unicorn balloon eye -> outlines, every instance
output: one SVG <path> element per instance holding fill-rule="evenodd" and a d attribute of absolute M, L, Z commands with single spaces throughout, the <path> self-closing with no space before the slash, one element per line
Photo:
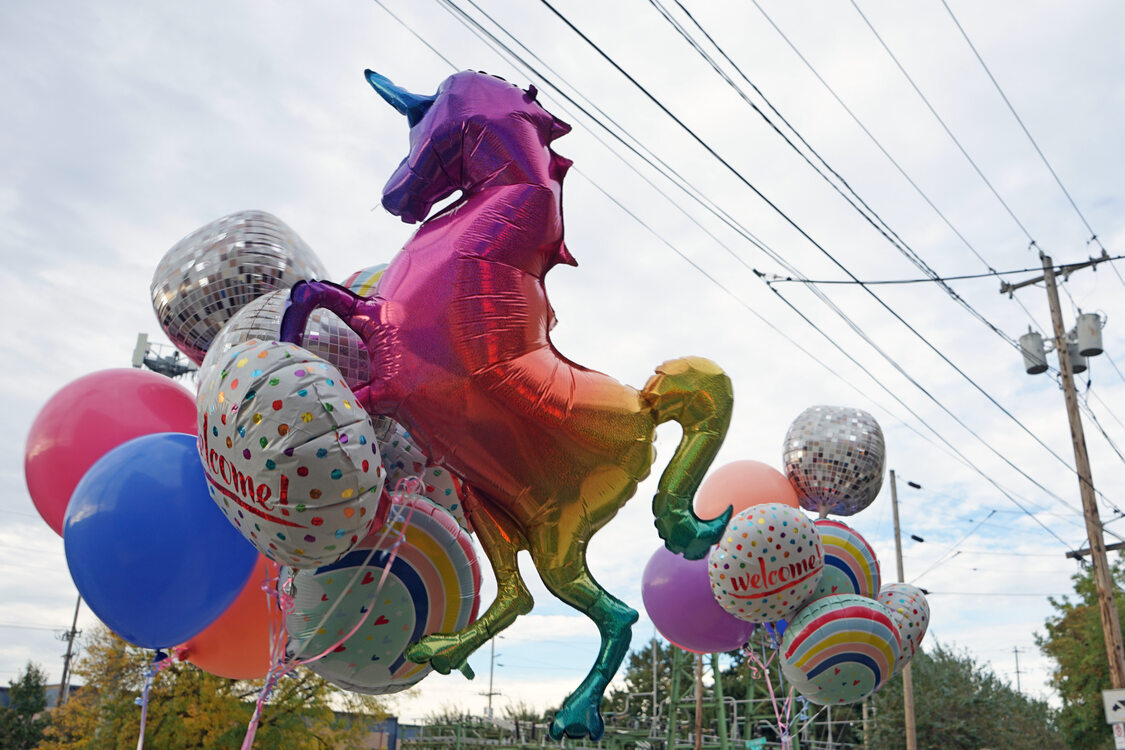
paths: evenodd
<path fill-rule="evenodd" d="M 371 356 L 371 379 L 355 392 L 370 414 L 390 417 L 405 427 L 432 461 L 450 468 L 461 480 L 463 509 L 496 573 L 497 599 L 478 620 L 452 633 L 429 633 L 408 648 L 407 657 L 443 673 L 462 668 L 476 649 L 531 609 L 533 601 L 517 566 L 517 552 L 526 549 L 551 593 L 596 621 L 602 637 L 600 650 L 585 680 L 565 701 L 550 728 L 552 737 L 600 737 L 605 729 L 599 710 L 605 688 L 627 653 L 636 612 L 604 590 L 589 574 L 584 556 L 591 535 L 610 521 L 652 469 L 655 426 L 671 420 L 683 425 L 683 438 L 660 479 L 653 505 L 657 529 L 669 550 L 700 560 L 722 534 L 732 511 L 703 522 L 692 511 L 692 497 L 727 433 L 733 404 L 730 380 L 712 361 L 691 357 L 664 362 L 641 390 L 563 358 L 549 340 L 553 317 L 543 277 L 555 264 L 575 262 L 563 243 L 562 182 L 570 162 L 551 150 L 550 143 L 570 129 L 534 102 L 535 94 L 482 74 L 463 72 L 446 79 L 433 97 L 415 96 L 368 70 L 367 80 L 410 123 L 410 151 L 384 189 L 383 206 L 406 221 L 424 223 L 383 273 L 375 297 L 363 298 L 338 285 L 313 280 L 294 287 L 281 329 L 282 340 L 298 342 L 309 314 L 320 306 L 334 311 L 363 339 Z M 435 201 L 460 190 L 461 199 L 436 216 L 427 218 Z"/>

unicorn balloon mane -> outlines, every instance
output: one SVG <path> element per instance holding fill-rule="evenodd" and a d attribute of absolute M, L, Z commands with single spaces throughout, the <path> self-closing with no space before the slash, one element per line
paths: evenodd
<path fill-rule="evenodd" d="M 705 522 L 694 515 L 691 499 L 726 435 L 733 403 L 730 380 L 715 363 L 696 357 L 667 361 L 640 391 L 568 360 L 550 342 L 554 319 L 543 281 L 554 264 L 575 264 L 563 241 L 561 184 L 571 162 L 555 153 L 549 144 L 571 129 L 537 104 L 536 94 L 482 73 L 462 72 L 445 79 L 434 96 L 414 96 L 369 70 L 366 79 L 410 124 L 410 152 L 391 177 L 382 196 L 385 209 L 420 228 L 387 267 L 374 298 L 364 298 L 328 281 L 302 282 L 293 288 L 280 338 L 299 344 L 309 313 L 322 306 L 336 313 L 364 340 L 371 355 L 371 382 L 351 385 L 370 414 L 390 417 L 405 426 L 435 463 L 443 464 L 463 479 L 463 508 L 496 574 L 497 598 L 480 618 L 458 632 L 429 634 L 410 646 L 407 657 L 444 673 L 465 667 L 468 656 L 534 605 L 517 566 L 517 552 L 527 550 L 549 591 L 596 622 L 602 641 L 592 670 L 563 704 L 551 727 L 552 737 L 600 737 L 605 729 L 599 709 L 604 690 L 626 654 L 637 613 L 600 587 L 589 573 L 585 555 L 590 537 L 611 520 L 651 470 L 656 425 L 672 420 L 682 424 L 683 437 L 660 479 L 653 505 L 656 528 L 670 551 L 701 559 L 722 534 L 731 512 Z M 461 190 L 460 198 L 431 217 L 433 205 Z"/>

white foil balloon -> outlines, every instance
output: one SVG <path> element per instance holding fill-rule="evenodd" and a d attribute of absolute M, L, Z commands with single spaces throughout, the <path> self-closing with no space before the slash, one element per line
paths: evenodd
<path fill-rule="evenodd" d="M 733 516 L 720 540 L 710 549 L 708 570 L 713 595 L 722 608 L 735 617 L 749 622 L 762 623 L 786 619 L 799 610 L 817 588 L 824 569 L 824 555 L 819 532 L 815 524 L 796 508 L 778 502 L 751 506 Z"/>
<path fill-rule="evenodd" d="M 199 448 L 213 499 L 242 534 L 264 554 L 283 565 L 296 568 L 315 568 L 335 562 L 372 529 L 380 526 L 389 504 L 381 502 L 385 475 L 372 422 L 334 367 L 294 345 L 253 340 L 230 351 L 224 361 L 203 380 L 197 400 Z"/>
<path fill-rule="evenodd" d="M 396 490 L 400 481 L 416 478 L 420 483 L 417 493 L 446 509 L 462 528 L 471 531 L 461 505 L 459 481 L 444 467 L 432 463 L 402 426 L 389 420 L 390 424 L 386 434 L 379 436 L 380 448 L 387 477 L 388 490 Z"/>
<path fill-rule="evenodd" d="M 895 671 L 896 675 L 907 664 L 919 648 L 927 629 L 930 618 L 930 607 L 922 590 L 910 584 L 894 582 L 883 585 L 875 599 L 891 611 L 893 620 L 898 628 L 902 647 L 902 659 Z"/>

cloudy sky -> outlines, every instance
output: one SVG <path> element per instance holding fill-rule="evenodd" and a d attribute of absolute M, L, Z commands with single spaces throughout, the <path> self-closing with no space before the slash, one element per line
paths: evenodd
<path fill-rule="evenodd" d="M 920 279 L 910 253 L 943 278 L 1039 268 L 1031 240 L 1061 263 L 1121 252 L 1125 234 L 1121 192 L 1125 6 L 1110 0 L 970 3 L 963 0 L 709 3 L 643 2 L 556 4 L 557 10 L 661 104 L 660 108 L 544 4 L 459 0 L 455 4 L 534 66 L 534 71 L 496 52 L 441 2 L 372 1 L 139 4 L 7 3 L 0 6 L 0 97 L 6 104 L 0 132 L 0 315 L 6 324 L 0 348 L 12 367 L 0 379 L 0 422 L 10 439 L 0 458 L 0 676 L 5 683 L 32 658 L 56 681 L 75 599 L 60 540 L 38 517 L 24 486 L 23 443 L 36 412 L 55 391 L 83 373 L 128 364 L 138 331 L 162 341 L 147 293 L 157 261 L 179 238 L 224 214 L 253 207 L 275 213 L 312 245 L 335 279 L 392 256 L 412 230 L 378 207 L 383 183 L 406 151 L 406 123 L 371 92 L 361 74 L 368 67 L 425 94 L 456 68 L 480 69 L 541 89 L 543 104 L 576 128 L 555 147 L 577 163 L 566 184 L 567 241 L 580 266 L 553 270 L 547 284 L 559 321 L 552 340 L 567 357 L 639 387 L 662 360 L 691 353 L 711 357 L 731 373 L 737 410 L 719 463 L 749 457 L 781 467 L 781 441 L 791 420 L 814 403 L 854 406 L 873 412 L 886 434 L 889 468 L 923 489 L 900 488 L 903 532 L 925 539 L 904 545 L 906 577 L 931 590 L 931 638 L 967 649 L 1015 684 L 1015 646 L 1023 691 L 1049 698 L 1047 666 L 1033 643 L 1051 609 L 1046 596 L 1067 593 L 1076 565 L 1063 554 L 1084 542 L 1070 436 L 1056 378 L 1025 375 L 1013 341 L 1030 327 L 1046 333 L 1050 320 L 1042 284 L 1001 296 L 997 275 L 947 282 L 962 304 L 935 283 L 894 285 L 766 283 L 753 271 L 824 281 Z M 1125 318 L 1123 271 L 1108 264 L 1072 275 L 1061 294 L 1068 326 L 1078 310 L 1106 314 L 1105 350 L 1080 381 L 1093 474 L 1107 522 L 1123 489 Z M 537 607 L 497 641 L 496 705 L 520 698 L 541 708 L 556 704 L 580 681 L 596 651 L 596 629 L 534 584 Z M 652 481 L 592 543 L 590 568 L 604 585 L 643 613 L 633 643 L 653 635 L 639 596 L 643 566 L 659 542 L 648 510 Z M 490 667 L 486 648 L 471 660 L 479 679 L 433 676 L 397 705 L 406 720 L 445 706 L 480 713 Z M 886 487 L 876 503 L 847 521 L 874 544 L 889 580 L 894 568 L 890 497 Z M 886 225 L 880 232 L 805 161 L 812 148 Z M 955 24 L 950 9 L 1068 192 L 1076 211 Z M 658 10 L 662 4 L 769 123 L 683 39 Z M 665 168 L 657 172 L 561 95 L 556 87 Z M 658 436 L 659 455 L 670 456 L 679 434 L 670 426 Z M 686 192 L 665 178 L 670 171 L 692 186 Z M 96 623 L 84 607 L 79 627 Z"/>

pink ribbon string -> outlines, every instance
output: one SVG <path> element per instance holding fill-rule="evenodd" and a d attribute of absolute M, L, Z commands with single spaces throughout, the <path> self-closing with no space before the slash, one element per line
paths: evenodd
<path fill-rule="evenodd" d="M 135 700 L 136 705 L 141 706 L 141 714 L 137 750 L 143 750 L 151 687 L 157 674 L 171 663 L 177 649 L 172 648 L 168 654 L 161 650 L 157 650 L 152 661 L 144 672 L 144 681 L 142 691 L 142 695 Z"/>
<path fill-rule="evenodd" d="M 761 644 L 761 654 L 757 653 L 752 646 L 743 652 L 750 666 L 751 674 L 754 678 L 763 677 L 775 715 L 775 719 L 782 750 L 789 750 L 791 737 L 790 733 L 792 704 L 795 692 L 795 688 L 791 686 L 785 699 L 780 706 L 774 690 L 770 673 L 770 667 L 776 659 L 780 646 L 775 635 L 771 631 L 768 656 L 765 640 Z M 784 680 L 779 670 L 779 687 L 783 684 Z"/>
<path fill-rule="evenodd" d="M 295 574 L 291 573 L 281 586 L 278 579 L 267 579 L 263 584 L 263 588 L 282 614 L 277 632 L 271 632 L 271 666 L 257 700 L 241 750 L 251 750 L 264 707 L 278 681 L 298 668 L 321 659 L 341 646 L 365 624 L 375 608 L 374 604 L 388 577 L 411 522 L 414 508 L 410 506 L 403 517 L 400 508 L 398 517 L 388 518 L 379 537 L 361 566 L 357 567 L 344 591 L 349 592 L 376 554 L 381 551 L 389 556 L 363 615 L 348 632 L 331 645 L 313 656 L 303 659 L 298 658 L 312 638 L 307 641 L 292 655 L 285 653 L 289 637 L 284 622 L 296 607 L 292 594 Z M 420 478 L 410 477 L 398 481 L 393 494 L 394 501 L 401 504 L 410 495 L 417 494 L 424 486 Z M 393 524 L 402 518 L 402 526 L 389 550 L 381 550 L 382 544 L 393 530 Z M 343 600 L 341 596 L 330 606 L 312 632 L 317 633 Z"/>

